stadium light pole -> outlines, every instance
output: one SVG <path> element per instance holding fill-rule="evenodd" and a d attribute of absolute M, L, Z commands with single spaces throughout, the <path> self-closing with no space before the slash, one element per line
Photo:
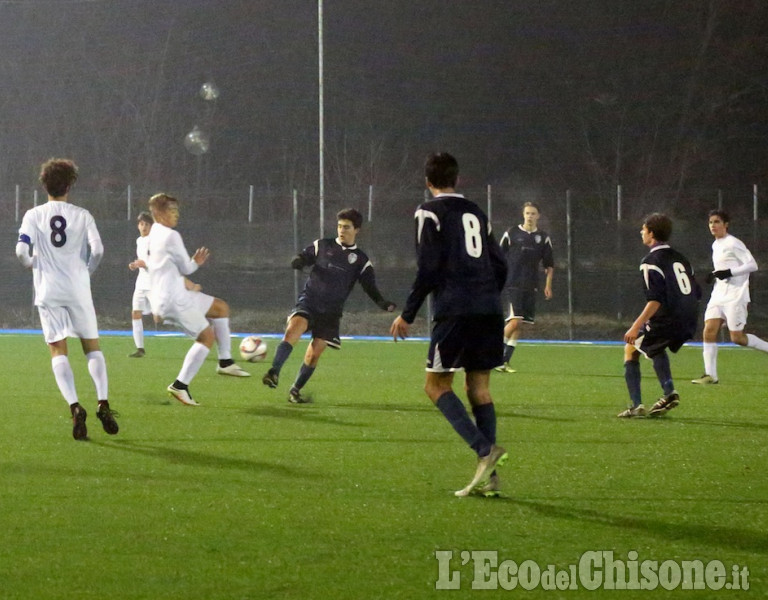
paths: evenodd
<path fill-rule="evenodd" d="M 319 212 L 320 238 L 322 239 L 324 235 L 324 109 L 323 80 L 323 0 L 318 0 L 318 151 L 319 173 Z"/>

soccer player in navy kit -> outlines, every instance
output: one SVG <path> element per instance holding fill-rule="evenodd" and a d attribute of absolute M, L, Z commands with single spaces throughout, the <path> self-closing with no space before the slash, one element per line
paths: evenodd
<path fill-rule="evenodd" d="M 456 159 L 446 152 L 429 156 L 425 165 L 426 185 L 434 198 L 418 207 L 415 214 L 416 228 L 417 275 L 403 311 L 393 322 L 390 331 L 394 339 L 405 339 L 420 307 L 430 292 L 434 299 L 434 320 L 427 362 L 425 392 L 455 430 L 476 453 L 479 462 L 474 476 L 468 486 L 454 493 L 459 497 L 474 493 L 496 495 L 500 485 L 494 468 L 507 460 L 506 450 L 496 444 L 496 413 L 489 389 L 490 370 L 501 363 L 503 322 L 500 293 L 506 277 L 506 265 L 499 246 L 494 239 L 487 217 L 477 205 L 455 192 L 459 169 Z M 454 372 L 464 369 L 466 390 L 475 420 L 469 416 L 462 402 L 453 390 Z"/>
<path fill-rule="evenodd" d="M 696 330 L 701 289 L 696 281 L 689 261 L 680 253 L 667 245 L 672 231 L 672 222 L 666 215 L 654 213 L 646 217 L 641 230 L 642 242 L 651 249 L 640 264 L 645 289 L 646 305 L 623 337 L 626 343 L 624 355 L 625 378 L 632 406 L 616 415 L 621 418 L 645 416 L 646 412 L 641 399 L 641 379 L 639 356 L 641 352 L 652 360 L 654 369 L 664 394 L 652 407 L 648 413 L 652 416 L 660 415 L 676 407 L 680 401 L 673 382 L 667 348 L 672 352 L 677 352 L 684 343 L 692 338 Z"/>
<path fill-rule="evenodd" d="M 362 216 L 357 210 L 349 208 L 337 213 L 337 237 L 317 240 L 292 259 L 291 266 L 295 269 L 311 268 L 309 276 L 293 311 L 289 316 L 284 336 L 276 351 L 271 367 L 261 381 L 270 388 L 277 388 L 280 371 L 302 334 L 311 330 L 312 338 L 305 354 L 303 362 L 289 393 L 289 401 L 298 404 L 310 402 L 308 397 L 302 396 L 301 390 L 313 374 L 323 352 L 328 346 L 339 349 L 341 344 L 339 330 L 344 305 L 355 284 L 359 281 L 364 291 L 382 310 L 393 311 L 396 305 L 384 299 L 377 287 L 373 266 L 367 255 L 356 245 L 356 239 L 362 225 Z"/>
<path fill-rule="evenodd" d="M 535 316 L 536 293 L 539 287 L 539 276 L 540 264 L 544 268 L 546 275 L 544 294 L 547 300 L 551 299 L 554 264 L 551 238 L 546 232 L 537 228 L 541 210 L 534 202 L 526 202 L 523 206 L 523 223 L 506 231 L 500 242 L 501 248 L 506 257 L 508 270 L 504 293 L 509 306 L 509 315 L 506 320 L 504 331 L 504 349 L 503 364 L 495 369 L 500 372 L 516 372 L 508 366 L 520 336 L 520 322 L 533 325 Z"/>

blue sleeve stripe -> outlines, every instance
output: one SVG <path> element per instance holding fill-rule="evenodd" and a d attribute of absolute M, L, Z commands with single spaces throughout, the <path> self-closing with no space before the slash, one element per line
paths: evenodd
<path fill-rule="evenodd" d="M 28 245 L 32 244 L 31 243 L 31 241 L 28 235 L 24 234 L 20 234 L 19 238 L 19 242 L 22 242 L 27 244 Z"/>

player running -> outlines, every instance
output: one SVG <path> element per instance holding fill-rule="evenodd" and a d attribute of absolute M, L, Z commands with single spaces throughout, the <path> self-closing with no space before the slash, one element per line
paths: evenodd
<path fill-rule="evenodd" d="M 489 388 L 490 370 L 501 363 L 503 350 L 502 337 L 504 323 L 500 295 L 506 276 L 506 265 L 499 246 L 494 239 L 487 217 L 477 205 L 455 191 L 459 169 L 456 159 L 446 152 L 429 156 L 425 164 L 426 185 L 433 198 L 420 206 L 415 213 L 417 262 L 418 271 L 403 311 L 392 323 L 390 333 L 394 339 L 405 338 L 424 300 L 432 292 L 434 300 L 434 320 L 427 362 L 425 391 L 430 399 L 477 456 L 476 473 L 467 486 L 455 492 L 456 497 L 473 494 L 498 495 L 499 481 L 494 468 L 507 460 L 507 451 L 496 443 L 496 414 Z M 469 416 L 463 403 L 453 391 L 454 373 L 463 369 L 465 373 L 465 387 L 475 420 Z"/>
<path fill-rule="evenodd" d="M 93 217 L 88 211 L 68 202 L 68 195 L 78 176 L 78 168 L 72 160 L 52 158 L 42 165 L 40 179 L 48 195 L 48 202 L 26 212 L 23 218 L 15 253 L 23 265 L 32 270 L 35 293 L 35 304 L 38 308 L 44 338 L 50 350 L 52 370 L 58 387 L 69 406 L 73 421 L 73 437 L 77 440 L 87 440 L 86 411 L 79 403 L 75 385 L 75 378 L 68 359 L 67 337 L 78 337 L 87 360 L 89 372 L 95 386 L 98 403 L 97 415 L 106 433 L 113 435 L 118 433 L 119 428 L 108 402 L 108 379 L 105 358 L 100 349 L 97 320 L 90 285 L 90 276 L 98 266 L 103 255 L 103 245 Z"/>
<path fill-rule="evenodd" d="M 768 352 L 768 342 L 752 334 L 745 334 L 744 329 L 747 322 L 748 306 L 750 301 L 749 284 L 750 273 L 757 271 L 758 267 L 755 259 L 742 241 L 728 233 L 729 217 L 724 210 L 713 210 L 708 213 L 708 223 L 710 232 L 715 238 L 712 245 L 712 258 L 714 271 L 708 274 L 707 283 L 715 282 L 705 313 L 705 323 L 703 333 L 703 356 L 705 372 L 700 378 L 691 381 L 695 384 L 715 384 L 719 382 L 717 367 L 717 356 L 718 352 L 717 335 L 721 327 L 726 323 L 732 343 Z"/>

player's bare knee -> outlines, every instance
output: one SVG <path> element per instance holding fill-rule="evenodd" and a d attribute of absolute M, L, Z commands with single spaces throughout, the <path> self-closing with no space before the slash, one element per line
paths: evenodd
<path fill-rule="evenodd" d="M 748 340 L 746 335 L 743 330 L 741 331 L 730 331 L 730 338 L 733 343 L 743 346 L 747 346 Z"/>

